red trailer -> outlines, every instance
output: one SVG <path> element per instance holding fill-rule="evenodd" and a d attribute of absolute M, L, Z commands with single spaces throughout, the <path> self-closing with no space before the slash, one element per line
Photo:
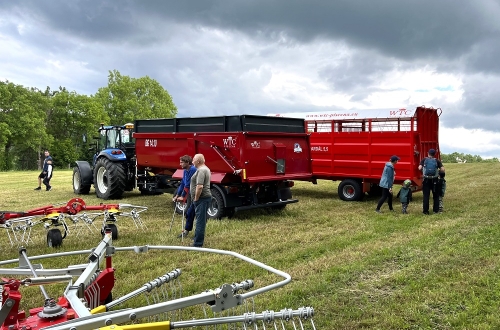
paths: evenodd
<path fill-rule="evenodd" d="M 310 158 L 309 135 L 305 132 L 304 121 L 300 119 L 244 115 L 212 117 L 136 120 L 134 136 L 136 144 L 137 174 L 146 172 L 156 174 L 173 173 L 173 178 L 182 179 L 182 171 L 179 167 L 179 158 L 186 154 L 193 156 L 198 153 L 204 154 L 207 166 L 211 169 L 212 204 L 208 212 L 210 218 L 220 218 L 226 215 L 231 216 L 234 212 L 248 209 L 266 207 L 281 209 L 290 203 L 294 203 L 290 189 L 294 180 L 310 180 L 312 175 Z"/>
<path fill-rule="evenodd" d="M 316 179 L 341 180 L 338 189 L 339 198 L 347 201 L 360 200 L 365 193 L 374 193 L 380 190 L 378 186 L 384 165 L 393 154 L 401 157 L 395 168 L 396 174 L 395 183 L 401 183 L 406 179 L 411 179 L 413 190 L 420 190 L 422 183 L 422 174 L 418 169 L 419 162 L 426 156 L 429 149 L 436 149 L 439 157 L 439 144 L 438 139 L 440 108 L 436 109 L 423 106 L 414 109 L 353 110 L 337 112 L 320 112 L 273 114 L 268 116 L 305 119 L 306 128 L 310 135 L 313 178 L 312 182 L 316 183 Z"/>

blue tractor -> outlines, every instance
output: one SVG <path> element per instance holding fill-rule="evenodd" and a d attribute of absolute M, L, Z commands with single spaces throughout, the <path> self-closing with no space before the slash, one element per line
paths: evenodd
<path fill-rule="evenodd" d="M 93 183 L 98 198 L 107 199 L 116 199 L 121 197 L 124 192 L 133 190 L 135 186 L 135 144 L 132 138 L 134 124 L 128 124 L 121 126 L 107 126 L 101 124 L 94 148 L 95 152 L 93 157 L 92 166 L 86 161 L 76 161 L 76 166 L 73 170 L 73 189 L 76 194 L 88 194 Z"/>
<path fill-rule="evenodd" d="M 137 173 L 135 146 L 135 142 L 132 135 L 134 130 L 134 124 L 129 123 L 121 126 L 106 126 L 102 123 L 99 129 L 99 136 L 95 138 L 97 143 L 91 148 L 95 150 L 93 157 L 92 165 L 86 161 L 76 161 L 76 165 L 73 170 L 73 189 L 76 194 L 89 194 L 91 186 L 94 185 L 97 197 L 104 199 L 120 199 L 125 191 L 131 191 L 137 187 L 144 194 L 150 195 L 163 193 L 172 191 L 177 183 L 175 180 L 171 180 L 171 176 L 163 175 L 155 175 L 144 171 Z"/>

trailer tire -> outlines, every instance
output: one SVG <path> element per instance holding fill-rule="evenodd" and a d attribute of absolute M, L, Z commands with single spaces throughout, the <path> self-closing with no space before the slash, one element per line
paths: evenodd
<path fill-rule="evenodd" d="M 338 194 L 341 200 L 346 201 L 359 201 L 361 200 L 363 195 L 362 191 L 362 187 L 359 181 L 357 181 L 353 179 L 346 179 L 342 181 L 341 182 L 338 187 Z"/>
<path fill-rule="evenodd" d="M 89 194 L 90 189 L 91 185 L 84 185 L 83 182 L 81 173 L 79 168 L 78 167 L 74 167 L 73 172 L 73 189 L 75 194 L 85 194 L 83 195 Z"/>
<path fill-rule="evenodd" d="M 122 163 L 115 163 L 104 157 L 102 157 L 97 162 L 94 171 L 94 184 L 96 192 L 98 198 L 106 199 L 116 199 L 121 198 L 125 189 L 127 183 L 125 170 Z"/>
<path fill-rule="evenodd" d="M 52 229 L 50 229 L 47 233 L 47 246 L 50 247 L 56 248 L 61 246 L 63 238 L 60 230 L 56 228 Z"/>
<path fill-rule="evenodd" d="M 212 199 L 207 211 L 207 217 L 213 219 L 220 219 L 225 216 L 224 201 L 224 200 L 220 192 L 216 189 L 213 188 L 211 189 Z"/>

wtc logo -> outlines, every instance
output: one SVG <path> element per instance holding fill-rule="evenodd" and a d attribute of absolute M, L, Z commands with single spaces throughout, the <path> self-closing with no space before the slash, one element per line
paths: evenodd
<path fill-rule="evenodd" d="M 229 148 L 236 148 L 237 139 L 230 136 L 228 138 L 224 139 L 223 138 L 224 146 L 224 147 Z"/>

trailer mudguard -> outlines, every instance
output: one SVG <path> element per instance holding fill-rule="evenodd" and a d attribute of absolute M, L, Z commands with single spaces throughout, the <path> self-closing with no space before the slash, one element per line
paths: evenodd
<path fill-rule="evenodd" d="M 81 181 L 82 185 L 89 185 L 93 184 L 93 172 L 90 165 L 87 161 L 76 161 L 76 166 L 78 167 L 80 174 Z"/>

